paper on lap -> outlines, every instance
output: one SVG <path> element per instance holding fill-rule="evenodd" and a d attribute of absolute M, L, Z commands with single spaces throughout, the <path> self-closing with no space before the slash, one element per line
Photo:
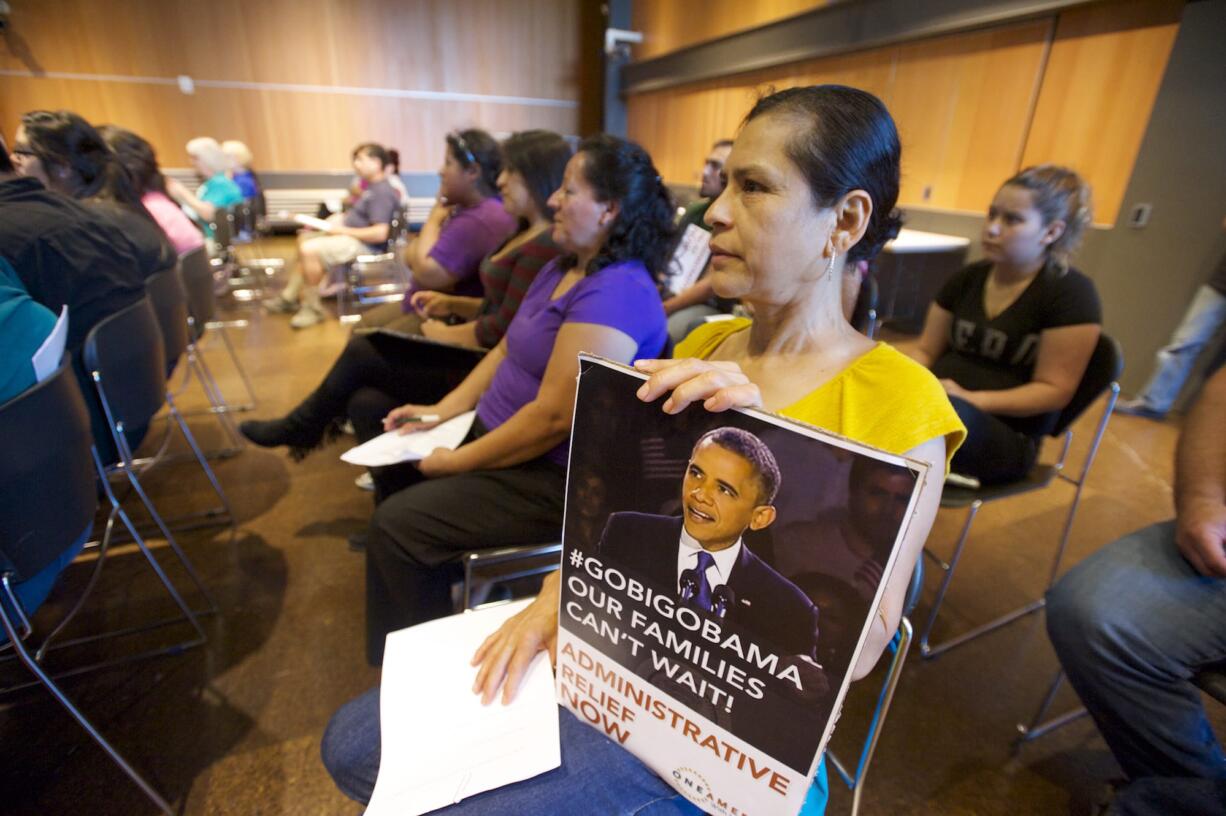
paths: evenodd
<path fill-rule="evenodd" d="M 513 704 L 483 706 L 471 689 L 477 669 L 470 665 L 471 656 L 483 640 L 508 618 L 525 607 L 527 600 L 433 621 L 390 634 L 386 642 L 380 699 L 381 765 L 366 816 L 415 816 L 455 803 L 468 796 L 535 776 L 560 766 L 558 713 L 549 661 L 542 652 L 531 665 Z"/>
<path fill-rule="evenodd" d="M 313 216 L 302 214 L 295 214 L 292 219 L 298 223 L 325 232 L 331 232 L 334 225 L 327 221 Z"/>
<path fill-rule="evenodd" d="M 69 318 L 67 305 L 64 305 L 53 329 L 32 357 L 31 362 L 34 369 L 37 381 L 41 382 L 57 370 L 63 357 L 66 344 Z"/>
<path fill-rule="evenodd" d="M 467 435 L 475 418 L 475 411 L 469 411 L 427 430 L 401 434 L 398 429 L 387 432 L 343 453 L 340 458 L 347 463 L 369 467 L 378 467 L 421 460 L 438 448 L 456 449 Z"/>

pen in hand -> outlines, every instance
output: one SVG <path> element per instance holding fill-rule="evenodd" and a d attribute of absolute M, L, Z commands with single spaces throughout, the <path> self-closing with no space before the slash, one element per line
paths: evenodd
<path fill-rule="evenodd" d="M 438 414 L 427 414 L 418 416 L 400 416 L 395 419 L 395 425 L 399 427 L 406 424 L 410 424 L 432 422 L 439 422 L 441 418 Z"/>

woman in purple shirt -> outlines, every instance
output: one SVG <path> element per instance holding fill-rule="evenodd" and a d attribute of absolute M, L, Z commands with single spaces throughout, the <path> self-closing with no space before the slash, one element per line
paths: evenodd
<path fill-rule="evenodd" d="M 438 449 L 409 474 L 404 466 L 374 472 L 380 501 L 372 520 L 367 547 L 367 625 L 369 662 L 381 663 L 386 633 L 451 613 L 450 583 L 459 573 L 458 555 L 467 550 L 549 541 L 561 535 L 566 459 L 580 350 L 626 363 L 663 353 L 667 334 L 664 313 L 651 274 L 664 262 L 671 235 L 671 201 L 646 151 L 632 143 L 604 134 L 585 141 L 567 166 L 562 185 L 549 200 L 554 210 L 554 241 L 567 253 L 540 270 L 503 339 L 458 387 L 434 405 L 404 405 L 389 412 L 383 422 L 388 431 L 407 419 L 435 414 L 442 421 L 475 408 L 478 416 L 465 443 L 454 450 Z M 392 478 L 414 483 L 393 492 Z"/>

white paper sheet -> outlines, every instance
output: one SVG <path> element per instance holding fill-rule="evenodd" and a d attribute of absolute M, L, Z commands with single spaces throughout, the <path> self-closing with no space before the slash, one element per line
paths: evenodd
<path fill-rule="evenodd" d="M 292 219 L 302 225 L 326 232 L 331 232 L 334 226 L 328 221 L 304 214 L 295 214 Z"/>
<path fill-rule="evenodd" d="M 711 254 L 709 246 L 711 238 L 711 234 L 697 225 L 690 224 L 684 232 L 670 260 L 665 274 L 666 278 L 665 285 L 666 289 L 673 294 L 677 294 L 687 289 L 695 283 L 706 266 Z"/>
<path fill-rule="evenodd" d="M 381 766 L 366 816 L 415 816 L 455 803 L 466 797 L 543 773 L 560 766 L 558 713 L 549 661 L 542 652 L 532 664 L 514 703 L 504 707 L 499 700 L 485 707 L 470 690 L 477 670 L 468 664 L 478 645 L 504 621 L 529 603 L 523 601 L 445 618 L 392 633 L 387 637 L 381 686 Z"/>
<path fill-rule="evenodd" d="M 351 464 L 369 467 L 378 467 L 423 459 L 439 447 L 454 449 L 459 446 L 470 430 L 475 417 L 475 411 L 469 411 L 429 429 L 403 434 L 396 430 L 387 432 L 342 454 L 340 459 Z"/>
<path fill-rule="evenodd" d="M 68 306 L 64 305 L 52 331 L 31 358 L 31 362 L 35 372 L 36 380 L 40 383 L 57 370 L 62 360 L 66 344 L 68 325 Z"/>

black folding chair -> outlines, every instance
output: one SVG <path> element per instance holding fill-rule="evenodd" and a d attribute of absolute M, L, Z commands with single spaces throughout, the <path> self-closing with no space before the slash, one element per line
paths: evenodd
<path fill-rule="evenodd" d="M 196 366 L 194 360 L 186 358 L 186 353 L 192 342 L 189 336 L 187 300 L 179 269 L 172 268 L 151 276 L 146 282 L 146 292 L 154 311 L 162 338 L 168 377 L 180 360 L 187 360 L 182 391 Z M 209 525 L 224 520 L 235 530 L 235 518 L 228 499 L 206 457 L 202 455 L 198 446 L 175 403 L 175 395 L 168 391 L 166 397 L 168 410 L 167 427 L 158 451 L 152 458 L 133 460 L 141 476 L 154 465 L 166 459 L 166 451 L 175 425 L 190 446 L 193 455 L 221 501 L 220 507 L 194 513 L 189 517 L 168 520 L 168 526 L 178 529 L 189 520 L 205 520 Z M 197 377 L 203 380 L 197 369 Z"/>
<path fill-rule="evenodd" d="M 0 622 L 14 655 L 163 813 L 174 813 L 169 804 L 97 730 L 59 687 L 42 665 L 43 649 L 32 655 L 26 643 L 34 634 L 29 612 L 23 608 L 15 586 L 49 568 L 67 552 L 91 524 L 97 503 L 96 478 L 102 471 L 96 450 L 91 453 L 91 432 L 87 409 L 68 362 L 45 381 L 0 406 L 0 433 L 5 437 L 5 456 L 0 458 Z"/>
<path fill-rule="evenodd" d="M 855 769 L 850 772 L 832 751 L 827 750 L 827 757 L 840 778 L 853 791 L 852 816 L 858 814 L 863 794 L 867 772 L 879 741 L 882 729 L 898 685 L 913 638 L 913 628 L 909 617 L 913 612 L 923 588 L 923 558 L 917 560 L 911 577 L 904 605 L 904 612 L 897 632 L 886 649 L 891 653 L 890 663 L 886 671 L 873 713 Z"/>
<path fill-rule="evenodd" d="M 1016 482 L 976 489 L 946 485 L 941 500 L 941 508 L 967 508 L 967 516 L 950 560 L 945 562 L 925 547 L 924 554 L 935 561 L 944 573 L 919 642 L 921 657 L 932 658 L 987 633 L 991 632 L 1042 608 L 1044 604 L 1043 596 L 988 622 L 939 644 L 931 645 L 929 639 L 956 568 L 968 540 L 972 524 L 983 504 L 1025 494 L 1046 488 L 1058 478 L 1074 486 L 1075 490 L 1064 524 L 1044 592 L 1055 582 L 1087 479 L 1119 393 L 1118 379 L 1123 369 L 1123 353 L 1117 342 L 1105 334 L 1101 334 L 1081 381 L 1068 405 L 1062 410 L 1050 435 L 1054 438 L 1063 437 L 1063 448 L 1055 464 L 1036 464 L 1024 478 Z M 1073 478 L 1064 471 L 1072 439 L 1071 424 L 1105 391 L 1107 398 L 1080 473 Z"/>
<path fill-rule="evenodd" d="M 147 426 L 166 404 L 199 461 L 203 456 L 165 389 L 165 369 L 162 339 L 156 316 L 147 297 L 138 302 L 102 320 L 87 335 L 83 349 L 83 360 L 97 390 L 109 430 L 119 455 L 119 461 L 104 468 L 103 485 L 113 504 L 105 540 L 109 535 L 120 506 L 111 489 L 109 477 L 122 475 L 136 493 L 175 555 L 207 603 L 209 612 L 215 612 L 217 607 L 200 577 L 141 484 L 125 429 Z M 127 523 L 129 533 L 150 559 L 168 591 L 202 638 L 204 633 L 194 611 L 183 601 L 177 590 L 161 570 L 134 526 Z"/>
<path fill-rule="evenodd" d="M 192 366 L 196 368 L 210 403 L 212 413 L 217 414 L 232 444 L 232 453 L 244 444 L 227 415 L 233 412 L 248 411 L 255 407 L 256 398 L 252 384 L 233 346 L 228 333 L 229 328 L 245 328 L 249 325 L 247 320 L 216 321 L 217 298 L 213 283 L 213 277 L 203 247 L 181 255 L 179 267 L 188 307 L 188 358 Z M 215 330 L 220 337 L 233 365 L 244 386 L 247 398 L 245 403 L 232 405 L 225 399 L 199 348 L 207 330 Z"/>

